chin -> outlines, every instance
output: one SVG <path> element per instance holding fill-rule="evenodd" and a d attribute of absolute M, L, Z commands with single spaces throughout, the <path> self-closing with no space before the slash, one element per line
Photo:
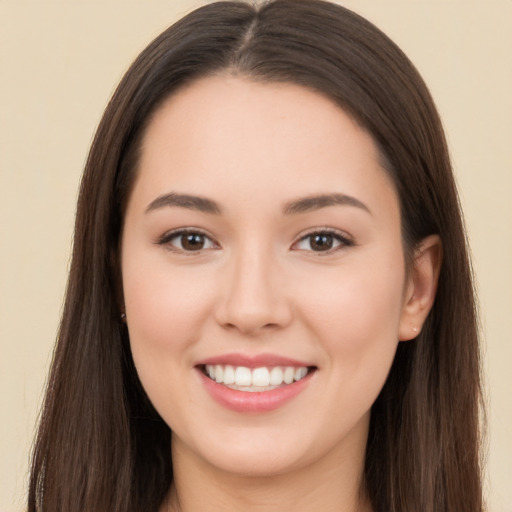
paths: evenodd
<path fill-rule="evenodd" d="M 215 457 L 210 457 L 209 463 L 221 471 L 241 477 L 256 478 L 267 478 L 285 474 L 292 471 L 299 469 L 305 464 L 295 454 L 277 453 L 275 449 L 264 449 L 246 450 L 234 450 Z"/>
<path fill-rule="evenodd" d="M 260 423 L 259 428 L 245 428 L 237 424 L 234 428 L 213 427 L 208 432 L 202 431 L 202 435 L 188 437 L 192 432 L 188 432 L 181 438 L 174 430 L 172 443 L 174 460 L 189 460 L 193 459 L 219 471 L 245 477 L 268 477 L 287 473 L 311 462 L 322 453 L 322 447 L 316 445 L 306 439 L 307 435 L 289 435 L 289 428 L 274 429 Z"/>

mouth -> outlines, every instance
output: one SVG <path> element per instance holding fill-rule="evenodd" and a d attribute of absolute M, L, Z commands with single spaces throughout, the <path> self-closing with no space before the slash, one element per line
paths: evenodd
<path fill-rule="evenodd" d="M 311 366 L 263 366 L 254 368 L 250 368 L 245 366 L 237 366 L 226 364 L 205 364 L 198 367 L 201 372 L 209 379 L 232 390 L 252 393 L 257 392 L 266 392 L 285 387 L 300 381 L 315 371 L 317 367 Z"/>
<path fill-rule="evenodd" d="M 229 353 L 208 358 L 197 363 L 195 368 L 206 391 L 215 401 L 223 407 L 239 413 L 266 413 L 280 408 L 293 401 L 313 385 L 318 368 L 303 361 L 292 359 L 281 355 L 266 353 L 251 355 L 236 353 Z"/>

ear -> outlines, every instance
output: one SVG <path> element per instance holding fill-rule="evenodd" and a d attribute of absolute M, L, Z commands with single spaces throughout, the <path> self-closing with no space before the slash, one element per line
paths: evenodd
<path fill-rule="evenodd" d="M 404 299 L 399 328 L 399 341 L 406 341 L 415 338 L 419 333 L 427 316 L 431 309 L 435 299 L 442 260 L 442 244 L 439 235 L 432 235 L 425 238 L 414 252 L 412 264 L 409 271 L 405 288 Z"/>

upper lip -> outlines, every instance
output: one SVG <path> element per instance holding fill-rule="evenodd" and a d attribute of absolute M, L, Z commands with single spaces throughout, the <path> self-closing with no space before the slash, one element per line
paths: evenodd
<path fill-rule="evenodd" d="M 222 354 L 224 355 L 215 356 L 199 361 L 195 366 L 210 365 L 224 365 L 241 366 L 250 368 L 284 366 L 299 367 L 307 367 L 313 365 L 298 360 L 270 353 L 265 353 L 254 355 L 249 355 L 234 353 Z"/>

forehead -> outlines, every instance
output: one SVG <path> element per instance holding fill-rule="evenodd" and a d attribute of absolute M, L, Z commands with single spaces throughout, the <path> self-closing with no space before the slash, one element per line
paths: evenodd
<path fill-rule="evenodd" d="M 314 143 L 323 146 L 330 143 L 334 137 L 341 150 L 344 145 L 353 145 L 356 138 L 364 145 L 368 156 L 378 159 L 377 151 L 372 137 L 351 117 L 329 98 L 308 88 L 291 83 L 254 81 L 248 78 L 228 75 L 214 75 L 193 82 L 171 95 L 153 115 L 143 137 L 144 145 L 164 142 L 160 135 L 165 137 L 173 131 L 174 137 L 180 137 L 179 143 L 201 137 L 203 144 L 195 150 L 212 146 L 222 147 L 229 139 L 241 142 L 243 137 L 247 148 L 256 143 L 265 143 L 265 147 L 272 148 L 292 141 L 285 137 L 292 137 L 294 141 Z M 165 144 L 172 144 L 168 138 Z"/>
<path fill-rule="evenodd" d="M 247 199 L 247 194 L 260 200 L 282 202 L 284 198 L 333 191 L 358 196 L 382 195 L 383 189 L 396 203 L 396 197 L 389 177 L 380 164 L 379 153 L 371 136 L 330 99 L 307 88 L 287 83 L 264 83 L 231 76 L 212 76 L 196 81 L 169 97 L 155 113 L 148 126 L 143 138 L 136 186 L 146 195 L 161 193 L 171 188 L 179 192 L 190 192 L 191 186 L 197 194 L 233 201 L 237 197 Z"/>

